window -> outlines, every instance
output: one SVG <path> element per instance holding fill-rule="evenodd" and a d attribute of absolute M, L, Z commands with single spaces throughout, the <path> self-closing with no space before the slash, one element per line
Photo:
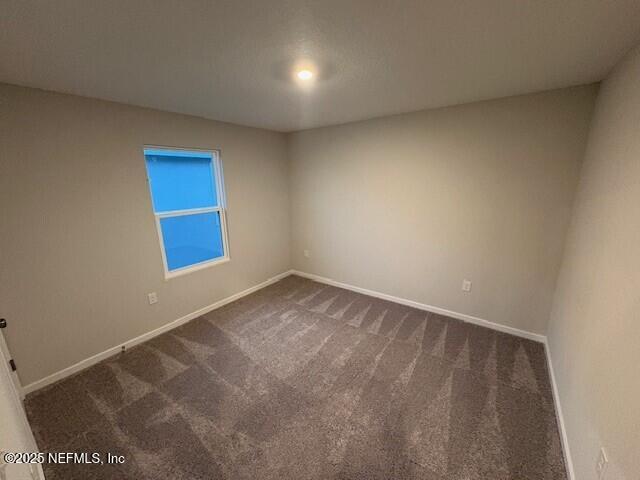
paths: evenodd
<path fill-rule="evenodd" d="M 175 276 L 229 260 L 226 230 L 226 222 L 221 165 L 217 151 L 203 151 L 179 149 L 154 148 L 150 147 L 144 149 L 146 167 L 153 208 L 161 247 L 166 279 Z"/>

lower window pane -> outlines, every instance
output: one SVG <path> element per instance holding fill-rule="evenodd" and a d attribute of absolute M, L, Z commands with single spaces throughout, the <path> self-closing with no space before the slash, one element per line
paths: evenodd
<path fill-rule="evenodd" d="M 202 213 L 161 218 L 160 222 L 168 269 L 170 271 L 190 266 L 199 263 L 215 259 L 224 256 L 221 225 L 219 212 Z"/>

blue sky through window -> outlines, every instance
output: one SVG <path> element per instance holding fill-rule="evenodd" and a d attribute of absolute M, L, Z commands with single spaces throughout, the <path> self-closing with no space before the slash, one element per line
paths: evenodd
<path fill-rule="evenodd" d="M 159 215 L 159 226 L 165 254 L 167 269 L 173 271 L 216 259 L 225 256 L 222 229 L 215 175 L 216 174 L 213 154 L 208 152 L 146 148 L 144 152 L 154 212 Z M 211 211 L 187 213 L 189 209 L 212 209 Z M 165 212 L 174 212 L 169 215 Z"/>

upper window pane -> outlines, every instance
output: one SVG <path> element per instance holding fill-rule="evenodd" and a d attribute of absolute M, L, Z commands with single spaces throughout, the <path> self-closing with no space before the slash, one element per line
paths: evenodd
<path fill-rule="evenodd" d="M 155 212 L 161 212 L 218 206 L 216 187 L 214 180 L 212 154 L 207 152 L 177 150 L 145 149 L 144 151 L 153 204 Z"/>

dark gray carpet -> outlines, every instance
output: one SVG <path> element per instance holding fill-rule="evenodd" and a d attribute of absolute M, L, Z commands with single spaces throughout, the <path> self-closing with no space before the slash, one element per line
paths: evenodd
<path fill-rule="evenodd" d="M 415 478 L 439 480 L 566 479 L 543 345 L 455 320 L 292 276 L 28 397 L 25 405 L 39 446 L 43 451 L 109 452 L 127 457 L 124 465 L 45 465 L 47 479 L 328 479 L 364 479 Z"/>

